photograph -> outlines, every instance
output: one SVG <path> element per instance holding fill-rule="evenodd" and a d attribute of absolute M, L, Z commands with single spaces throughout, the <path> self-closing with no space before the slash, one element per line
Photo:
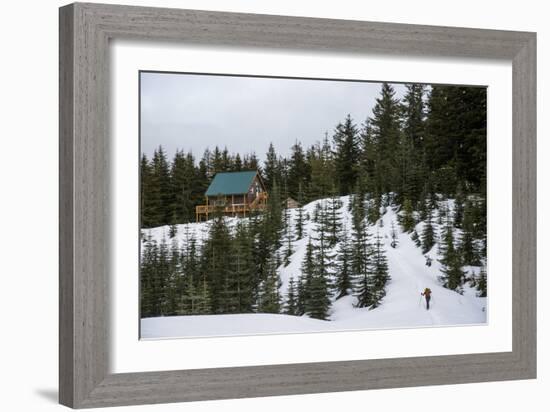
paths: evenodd
<path fill-rule="evenodd" d="M 487 301 L 488 268 L 487 259 L 487 87 L 478 85 L 426 84 L 386 81 L 277 77 L 250 75 L 139 71 L 139 209 L 139 305 L 140 339 L 159 339 L 484 325 L 488 324 Z"/>

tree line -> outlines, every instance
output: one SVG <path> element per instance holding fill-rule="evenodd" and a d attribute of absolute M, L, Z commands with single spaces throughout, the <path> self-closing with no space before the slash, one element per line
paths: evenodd
<path fill-rule="evenodd" d="M 141 160 L 141 224 L 143 228 L 192 222 L 195 218 L 195 206 L 204 203 L 204 194 L 216 172 L 248 170 L 259 170 L 269 192 L 276 182 L 290 197 L 307 202 L 328 196 L 334 188 L 341 196 L 357 192 L 379 194 L 394 192 L 400 204 L 409 199 L 415 209 L 422 206 L 418 203 L 430 194 L 439 193 L 451 197 L 460 190 L 464 195 L 475 193 L 484 197 L 486 181 L 486 89 L 477 87 L 406 85 L 406 92 L 402 100 L 396 99 L 393 86 L 384 82 L 372 113 L 360 126 L 349 116 L 336 125 L 331 137 L 327 134 L 317 142 L 305 148 L 297 138 L 288 156 L 278 155 L 272 143 L 267 149 L 264 162 L 260 162 L 255 153 L 233 154 L 226 148 L 207 149 L 198 160 L 193 153 L 178 150 L 170 161 L 161 145 L 156 149 L 150 159 L 143 153 Z"/>

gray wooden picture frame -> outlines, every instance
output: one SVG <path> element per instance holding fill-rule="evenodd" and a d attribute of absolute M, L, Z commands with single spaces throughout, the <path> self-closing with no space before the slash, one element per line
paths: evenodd
<path fill-rule="evenodd" d="M 266 396 L 536 378 L 536 33 L 337 20 L 77 3 L 60 8 L 60 202 L 59 397 L 62 404 L 76 408 Z M 109 39 L 135 39 L 184 42 L 200 45 L 232 45 L 303 51 L 334 51 L 350 53 L 374 53 L 466 58 L 491 58 L 512 61 L 513 70 L 513 232 L 502 234 L 513 238 L 513 347 L 511 352 L 261 366 L 118 374 L 109 374 L 108 317 L 108 279 L 109 243 L 108 235 L 109 117 Z"/>

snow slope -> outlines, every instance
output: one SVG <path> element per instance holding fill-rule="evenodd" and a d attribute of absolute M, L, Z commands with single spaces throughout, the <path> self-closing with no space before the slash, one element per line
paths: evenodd
<path fill-rule="evenodd" d="M 383 240 L 388 260 L 389 273 L 391 278 L 386 287 L 387 294 L 378 309 L 354 308 L 355 297 L 347 296 L 333 302 L 329 321 L 286 315 L 256 314 L 182 316 L 164 317 L 141 319 L 142 338 L 163 338 L 178 337 L 244 335 L 270 333 L 289 333 L 322 331 L 462 325 L 481 324 L 486 323 L 486 298 L 476 297 L 476 291 L 465 285 L 463 295 L 443 288 L 438 280 L 441 267 L 438 261 L 437 244 L 428 254 L 434 259 L 431 267 L 425 266 L 425 257 L 407 233 L 402 233 L 397 221 L 397 213 L 389 206 L 378 223 L 369 227 L 369 232 L 374 235 L 378 232 Z M 298 278 L 309 235 L 313 232 L 315 226 L 310 220 L 305 227 L 306 236 L 293 244 L 294 252 L 287 267 L 281 266 L 278 270 L 282 281 L 281 294 L 285 296 L 290 277 Z M 174 241 L 182 246 L 192 233 L 200 242 L 208 233 L 209 222 L 179 225 Z M 144 233 L 159 241 L 164 237 L 168 239 L 168 226 L 144 230 Z M 350 230 L 351 216 L 348 209 L 349 196 L 341 197 L 343 222 Z M 429 312 L 425 306 L 425 302 L 420 294 L 427 286 L 433 291 Z M 390 247 L 392 221 L 398 233 L 398 247 Z M 305 212 L 311 217 L 317 203 L 325 200 L 317 200 L 305 206 Z M 468 273 L 477 272 L 480 268 L 466 267 Z M 291 221 L 295 222 L 296 210 L 291 210 Z M 417 232 L 421 233 L 423 222 L 417 224 Z M 237 219 L 228 219 L 231 226 Z"/>

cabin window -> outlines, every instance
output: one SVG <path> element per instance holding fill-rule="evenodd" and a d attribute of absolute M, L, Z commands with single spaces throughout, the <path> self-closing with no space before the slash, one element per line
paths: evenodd
<path fill-rule="evenodd" d="M 225 198 L 221 197 L 219 197 L 215 199 L 214 204 L 216 206 L 223 206 L 227 203 L 226 202 Z"/>

